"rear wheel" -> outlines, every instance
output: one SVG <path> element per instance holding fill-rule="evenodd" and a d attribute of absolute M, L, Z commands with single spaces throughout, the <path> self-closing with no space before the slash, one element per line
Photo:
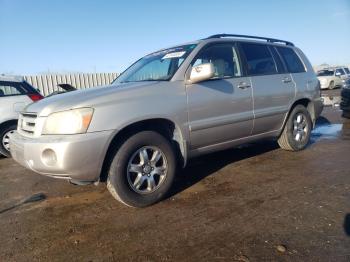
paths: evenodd
<path fill-rule="evenodd" d="M 332 80 L 329 85 L 329 89 L 331 90 L 335 88 L 334 83 Z"/>
<path fill-rule="evenodd" d="M 4 127 L 0 130 L 0 154 L 1 154 L 6 157 L 11 157 L 9 143 L 9 138 L 10 134 L 14 132 L 17 128 L 17 126 L 16 124 L 12 124 Z"/>
<path fill-rule="evenodd" d="M 107 187 L 111 194 L 119 201 L 129 206 L 138 207 L 143 207 L 151 205 L 161 200 L 168 192 L 173 182 L 176 168 L 176 161 L 173 149 L 169 141 L 157 132 L 153 131 L 143 131 L 128 138 L 119 148 L 115 150 L 112 162 L 108 172 Z"/>
<path fill-rule="evenodd" d="M 307 109 L 302 105 L 296 105 L 290 114 L 280 137 L 278 140 L 278 144 L 282 149 L 292 151 L 297 151 L 301 150 L 305 148 L 309 141 L 312 128 L 312 121 L 309 113 Z"/>

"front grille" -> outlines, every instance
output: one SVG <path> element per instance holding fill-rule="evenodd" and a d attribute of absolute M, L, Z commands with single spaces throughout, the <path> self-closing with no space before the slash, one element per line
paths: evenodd
<path fill-rule="evenodd" d="M 21 113 L 19 119 L 19 130 L 28 135 L 34 135 L 35 128 L 37 116 L 37 114 L 33 113 Z"/>

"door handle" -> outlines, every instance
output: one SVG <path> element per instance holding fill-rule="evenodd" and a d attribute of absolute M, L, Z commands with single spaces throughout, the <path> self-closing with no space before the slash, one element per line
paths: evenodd
<path fill-rule="evenodd" d="M 251 86 L 251 85 L 245 82 L 240 82 L 237 86 L 238 88 L 243 89 L 250 88 Z"/>
<path fill-rule="evenodd" d="M 292 80 L 288 77 L 286 77 L 282 79 L 282 82 L 285 83 L 290 83 Z"/>

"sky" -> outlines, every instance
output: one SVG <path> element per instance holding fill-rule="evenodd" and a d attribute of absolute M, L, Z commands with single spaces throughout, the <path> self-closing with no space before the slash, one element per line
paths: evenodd
<path fill-rule="evenodd" d="M 247 0 L 243 1 L 227 0 L 206 1 L 202 0 L 130 0 L 126 1 L 98 0 L 0 0 L 0 73 L 23 75 L 48 73 L 87 72 L 121 72 L 137 59 L 159 49 L 203 38 L 216 33 L 231 33 L 272 37 L 290 41 L 303 50 L 313 65 L 325 64 L 350 64 L 350 0 L 275 0 Z"/>

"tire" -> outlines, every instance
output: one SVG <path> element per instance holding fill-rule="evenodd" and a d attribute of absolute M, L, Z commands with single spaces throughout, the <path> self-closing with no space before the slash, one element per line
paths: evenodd
<path fill-rule="evenodd" d="M 335 88 L 334 83 L 335 82 L 331 81 L 328 88 L 329 90 L 333 90 Z"/>
<path fill-rule="evenodd" d="M 112 161 L 108 171 L 107 187 L 114 198 L 126 205 L 133 207 L 145 207 L 156 203 L 163 199 L 169 191 L 172 185 L 175 176 L 176 168 L 176 160 L 174 151 L 170 143 L 165 137 L 154 131 L 142 131 L 131 136 L 117 148 L 115 148 L 112 154 Z M 156 154 L 158 161 L 151 161 Z"/>
<path fill-rule="evenodd" d="M 302 105 L 298 105 L 293 108 L 290 114 L 282 132 L 278 140 L 278 144 L 282 149 L 290 151 L 298 151 L 304 149 L 307 145 L 310 139 L 311 132 L 312 128 L 312 121 L 309 113 L 307 109 Z"/>
<path fill-rule="evenodd" d="M 9 143 L 8 138 L 8 134 L 16 130 L 17 129 L 17 125 L 15 124 L 11 124 L 3 127 L 0 131 L 0 154 L 1 154 L 6 157 L 11 157 L 11 155 L 8 147 Z"/>

